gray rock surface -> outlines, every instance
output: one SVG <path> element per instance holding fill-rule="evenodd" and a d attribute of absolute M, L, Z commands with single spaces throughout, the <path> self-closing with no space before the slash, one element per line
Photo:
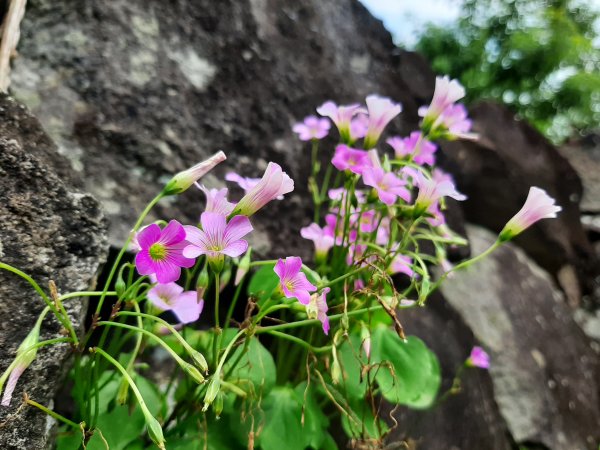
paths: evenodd
<path fill-rule="evenodd" d="M 24 107 L 9 97 L 1 95 L 0 103 L 0 260 L 24 271 L 34 278 L 46 292 L 49 280 L 54 280 L 61 293 L 87 289 L 93 281 L 96 272 L 105 255 L 106 241 L 106 224 L 95 198 L 75 189 L 67 182 L 69 167 L 57 154 L 55 147 L 44 133 L 40 125 Z M 67 344 L 39 349 L 37 358 L 20 379 L 9 407 L 0 407 L 0 449 L 5 450 L 24 450 L 41 449 L 47 446 L 53 422 L 36 408 L 22 406 L 23 392 L 41 404 L 51 407 L 62 378 L 65 374 L 66 363 L 72 352 Z M 45 305 L 30 285 L 12 273 L 0 270 L 0 371 L 4 371 L 13 360 L 18 346 L 28 333 Z M 58 322 L 47 317 L 42 326 L 41 340 L 58 337 L 60 332 Z M 87 307 L 79 301 L 64 304 L 75 323 L 81 324 Z"/>
<path fill-rule="evenodd" d="M 574 321 L 570 311 L 549 276 L 519 249 L 507 244 L 475 266 L 458 273 L 443 285 L 442 292 L 450 306 L 457 311 L 479 342 L 490 352 L 492 363 L 490 373 L 493 385 L 495 400 L 513 438 L 519 444 L 533 443 L 542 444 L 553 450 L 597 449 L 600 442 L 600 371 L 598 355 L 591 347 L 590 342 Z M 473 227 L 467 229 L 474 253 L 480 253 L 494 242 L 495 236 L 484 229 Z"/>

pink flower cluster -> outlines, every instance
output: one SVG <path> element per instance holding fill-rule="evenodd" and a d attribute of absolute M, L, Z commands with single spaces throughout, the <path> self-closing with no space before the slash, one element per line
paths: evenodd
<path fill-rule="evenodd" d="M 200 215 L 200 226 L 184 225 L 173 219 L 163 229 L 157 224 L 151 224 L 141 229 L 134 237 L 133 247 L 138 251 L 135 260 L 136 268 L 141 275 L 149 276 L 156 285 L 148 292 L 147 298 L 159 311 L 172 311 L 182 324 L 197 321 L 203 307 L 203 301 L 195 291 L 186 291 L 176 283 L 180 278 L 182 269 L 188 269 L 194 266 L 198 257 L 204 255 L 214 271 L 219 272 L 223 269 L 225 257 L 234 258 L 240 256 L 248 250 L 248 242 L 243 238 L 251 232 L 253 228 L 248 217 L 270 202 L 292 191 L 294 187 L 293 180 L 275 163 L 269 163 L 263 177 L 259 179 L 244 178 L 236 174 L 229 174 L 227 178 L 238 183 L 247 192 L 237 204 L 227 201 L 227 188 L 217 189 L 209 189 L 197 183 L 198 178 L 204 174 L 207 165 L 213 167 L 225 157 L 220 155 L 211 158 L 207 164 L 201 163 L 195 167 L 203 168 L 194 175 L 190 175 L 185 172 L 176 176 L 178 182 L 169 184 L 180 189 L 195 183 L 206 196 L 206 210 Z"/>

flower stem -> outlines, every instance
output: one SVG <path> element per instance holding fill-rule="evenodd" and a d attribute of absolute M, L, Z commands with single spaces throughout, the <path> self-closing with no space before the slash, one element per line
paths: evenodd
<path fill-rule="evenodd" d="M 134 233 L 137 231 L 150 211 L 165 194 L 162 192 L 153 198 L 142 212 L 133 228 L 132 233 L 130 233 L 114 262 L 106 282 L 96 309 L 95 313 L 99 315 L 105 298 L 108 294 L 108 289 L 120 262 L 126 251 Z"/>
<path fill-rule="evenodd" d="M 80 424 L 78 424 L 53 411 L 37 402 L 31 399 L 27 396 L 25 399 L 26 403 L 39 409 L 45 413 L 58 420 L 76 429 L 80 430 L 81 428 Z"/>
<path fill-rule="evenodd" d="M 269 330 L 265 333 L 284 339 L 291 341 L 304 347 L 310 351 L 314 353 L 323 353 L 327 352 L 331 350 L 331 346 L 315 347 L 310 344 L 304 340 L 292 335 L 287 334 L 276 330 Z"/>

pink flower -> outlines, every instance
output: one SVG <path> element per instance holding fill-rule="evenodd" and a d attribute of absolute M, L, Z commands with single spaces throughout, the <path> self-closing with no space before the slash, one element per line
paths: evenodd
<path fill-rule="evenodd" d="M 175 175 L 167 184 L 163 190 L 164 195 L 172 195 L 180 193 L 188 189 L 193 184 L 211 170 L 218 164 L 226 159 L 226 155 L 221 150 L 205 161 L 201 162 L 190 168 Z"/>
<path fill-rule="evenodd" d="M 358 113 L 355 118 L 351 120 L 350 125 L 350 140 L 352 143 L 361 138 L 365 137 L 368 129 L 369 123 L 369 119 L 367 115 L 362 113 Z"/>
<path fill-rule="evenodd" d="M 415 202 L 415 213 L 419 215 L 428 210 L 433 206 L 435 208 L 437 201 L 443 197 L 451 197 L 457 200 L 461 201 L 466 199 L 466 196 L 457 191 L 450 177 L 448 176 L 442 179 L 428 179 L 422 172 L 418 171 L 415 175 L 416 175 L 415 183 L 419 190 L 417 198 Z"/>
<path fill-rule="evenodd" d="M 2 399 L 0 403 L 1 406 L 10 406 L 11 399 L 19 379 L 28 366 L 28 364 L 22 363 L 18 363 L 10 373 L 4 393 Z"/>
<path fill-rule="evenodd" d="M 247 191 L 245 195 L 238 203 L 233 213 L 249 216 L 256 212 L 271 201 L 294 190 L 294 182 L 282 169 L 277 163 L 269 162 L 266 170 L 262 178 L 257 184 Z"/>
<path fill-rule="evenodd" d="M 412 258 L 404 255 L 399 254 L 394 257 L 389 266 L 388 271 L 390 274 L 403 273 L 409 276 L 409 277 L 413 277 L 415 274 L 412 268 Z"/>
<path fill-rule="evenodd" d="M 310 296 L 310 301 L 306 308 L 307 314 L 310 319 L 317 319 L 321 321 L 323 330 L 327 336 L 330 328 L 329 320 L 327 315 L 328 307 L 326 301 L 326 295 L 330 292 L 330 288 L 324 288 L 320 294 L 316 293 Z"/>
<path fill-rule="evenodd" d="M 484 369 L 489 369 L 490 365 L 490 360 L 489 356 L 481 347 L 475 346 L 472 350 L 469 357 L 466 362 L 466 365 L 470 367 L 476 367 Z"/>
<path fill-rule="evenodd" d="M 237 257 L 244 253 L 248 247 L 247 241 L 240 239 L 253 230 L 248 218 L 240 215 L 234 216 L 227 224 L 225 215 L 211 212 L 204 212 L 201 216 L 201 223 L 202 229 L 192 226 L 185 226 L 186 238 L 190 243 L 183 250 L 183 255 L 189 258 L 194 258 L 204 254 L 207 255 L 208 259 L 217 269 L 222 266 L 224 259 L 224 255 L 231 257 Z"/>
<path fill-rule="evenodd" d="M 379 225 L 377 229 L 376 238 L 375 243 L 383 246 L 387 245 L 390 239 L 390 220 L 388 217 L 384 217 Z"/>
<path fill-rule="evenodd" d="M 402 105 L 394 103 L 388 98 L 380 97 L 376 95 L 371 95 L 366 98 L 366 102 L 369 116 L 369 124 L 364 143 L 364 148 L 369 149 L 375 146 L 381 134 L 389 122 L 399 114 L 402 110 Z"/>
<path fill-rule="evenodd" d="M 205 212 L 213 212 L 227 216 L 233 211 L 235 205 L 227 200 L 228 188 L 216 189 L 208 189 L 202 185 L 198 185 L 199 189 L 203 191 L 206 197 L 206 203 Z"/>
<path fill-rule="evenodd" d="M 316 258 L 321 259 L 326 256 L 328 251 L 334 244 L 334 239 L 332 235 L 327 234 L 325 228 L 321 228 L 317 223 L 313 223 L 306 227 L 302 228 L 300 233 L 303 238 L 313 241 L 315 246 Z"/>
<path fill-rule="evenodd" d="M 431 132 L 432 136 L 437 136 L 452 140 L 459 138 L 466 139 L 477 139 L 478 135 L 475 133 L 469 133 L 473 122 L 468 117 L 467 111 L 464 105 L 460 104 L 456 104 L 447 106 L 438 117 L 433 124 L 431 128 Z"/>
<path fill-rule="evenodd" d="M 328 101 L 316 109 L 320 115 L 330 118 L 334 123 L 338 129 L 340 136 L 342 142 L 350 142 L 350 123 L 353 116 L 360 112 L 361 113 L 367 112 L 359 104 L 355 104 L 346 106 L 337 106 L 333 101 Z"/>
<path fill-rule="evenodd" d="M 185 324 L 195 322 L 199 317 L 203 309 L 204 303 L 204 299 L 198 299 L 198 295 L 196 291 L 188 291 L 184 292 L 184 289 L 175 283 L 171 282 L 166 284 L 158 284 L 148 291 L 147 296 L 148 300 L 156 307 L 162 311 L 172 311 L 181 324 Z"/>
<path fill-rule="evenodd" d="M 370 233 L 374 231 L 377 227 L 378 222 L 378 218 L 374 210 L 368 210 L 370 211 L 365 211 L 361 214 L 358 212 L 353 213 L 351 217 L 351 223 L 355 223 L 358 222 L 359 230 L 364 233 Z"/>
<path fill-rule="evenodd" d="M 337 216 L 333 214 L 327 214 L 325 217 L 326 227 L 325 225 L 324 230 L 325 234 L 334 238 L 335 245 L 343 245 L 343 241 L 344 235 L 343 231 L 344 227 L 344 219 L 340 216 L 339 222 Z M 346 232 L 346 237 L 348 242 L 352 242 L 356 241 L 357 237 L 357 231 L 352 229 Z"/>
<path fill-rule="evenodd" d="M 426 121 L 429 119 L 434 120 L 448 107 L 465 96 L 465 90 L 458 80 L 452 80 L 447 76 L 437 77 L 436 76 L 434 93 L 431 103 L 428 107 L 422 106 L 418 111 L 419 116 L 424 117 Z"/>
<path fill-rule="evenodd" d="M 310 292 L 316 291 L 317 287 L 309 282 L 305 274 L 301 272 L 302 262 L 301 258 L 292 256 L 285 259 L 286 260 L 279 259 L 273 269 L 280 279 L 280 286 L 286 298 L 297 298 L 300 303 L 307 306 L 310 302 Z"/>
<path fill-rule="evenodd" d="M 308 141 L 314 139 L 321 139 L 327 136 L 330 128 L 330 122 L 326 119 L 321 119 L 311 115 L 306 117 L 302 123 L 298 123 L 293 126 L 293 131 L 299 135 L 299 139 L 303 141 Z"/>
<path fill-rule="evenodd" d="M 230 172 L 225 175 L 225 180 L 237 183 L 246 193 L 260 182 L 260 178 L 255 178 L 243 177 L 238 174 L 234 172 Z"/>
<path fill-rule="evenodd" d="M 344 144 L 340 144 L 336 146 L 334 157 L 331 162 L 339 171 L 349 170 L 354 173 L 361 175 L 365 167 L 370 167 L 371 165 L 370 159 L 368 153 L 365 151 L 351 148 Z"/>
<path fill-rule="evenodd" d="M 195 261 L 183 255 L 183 248 L 189 244 L 186 241 L 186 232 L 183 226 L 179 222 L 172 220 L 163 230 L 156 224 L 149 225 L 137 234 L 137 240 L 141 250 L 136 254 L 135 262 L 138 272 L 142 275 L 150 275 L 155 274 L 159 283 L 167 283 L 179 280 L 181 272 L 181 268 L 188 268 L 193 266 Z"/>
<path fill-rule="evenodd" d="M 394 150 L 397 159 L 401 159 L 407 156 L 411 156 L 412 160 L 419 165 L 423 165 L 427 164 L 431 166 L 435 165 L 435 158 L 434 154 L 437 150 L 437 146 L 426 139 L 424 139 L 421 132 L 416 131 L 411 133 L 409 137 L 403 138 L 397 136 L 391 138 L 386 141 Z"/>
<path fill-rule="evenodd" d="M 387 205 L 391 205 L 396 202 L 397 196 L 408 202 L 410 202 L 410 193 L 408 189 L 404 187 L 407 183 L 400 179 L 392 172 L 386 172 L 381 168 L 366 168 L 363 172 L 363 181 L 366 185 L 371 186 L 376 189 L 379 199 Z"/>
<path fill-rule="evenodd" d="M 547 218 L 556 218 L 558 213 L 563 209 L 559 206 L 555 204 L 555 200 L 547 194 L 545 190 L 537 187 L 531 187 L 525 202 L 522 208 L 515 216 L 510 219 L 501 232 L 498 239 L 503 242 L 511 239 L 538 221 Z"/>

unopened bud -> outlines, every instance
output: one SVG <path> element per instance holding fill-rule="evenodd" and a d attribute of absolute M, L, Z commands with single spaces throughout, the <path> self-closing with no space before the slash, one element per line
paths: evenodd
<path fill-rule="evenodd" d="M 122 298 L 122 297 L 125 292 L 127 287 L 125 282 L 122 277 L 121 273 L 119 273 L 117 278 L 115 282 L 115 289 L 117 296 L 117 298 Z"/>
<path fill-rule="evenodd" d="M 223 398 L 224 396 L 222 392 L 219 392 L 216 397 L 213 406 L 213 410 L 215 413 L 216 418 L 219 419 L 224 407 L 224 400 Z"/>
<path fill-rule="evenodd" d="M 197 368 L 190 364 L 186 363 L 183 367 L 183 368 L 187 374 L 193 378 L 194 380 L 200 384 L 204 383 L 205 379 L 202 375 L 198 370 Z"/>
<path fill-rule="evenodd" d="M 198 298 L 204 298 L 204 294 L 206 291 L 208 287 L 210 280 L 208 272 L 207 267 L 205 266 L 200 273 L 197 280 L 196 286 L 196 290 L 198 294 Z"/>
<path fill-rule="evenodd" d="M 116 399 L 117 404 L 121 405 L 125 405 L 127 403 L 129 390 L 129 383 L 127 379 L 123 378 L 119 386 L 117 394 Z"/>
<path fill-rule="evenodd" d="M 165 450 L 165 443 L 166 443 L 161 426 L 157 419 L 154 418 L 148 411 L 144 414 L 149 437 L 161 450 Z"/>
<path fill-rule="evenodd" d="M 216 372 L 213 376 L 209 384 L 204 400 L 204 405 L 201 411 L 205 412 L 208 408 L 214 401 L 216 397 L 220 390 L 220 386 L 221 382 L 220 377 L 220 373 Z"/>
<path fill-rule="evenodd" d="M 201 353 L 197 351 L 192 349 L 193 350 L 189 353 L 194 362 L 203 372 L 207 373 L 208 371 L 208 366 L 207 362 L 205 358 Z"/>
<path fill-rule="evenodd" d="M 177 174 L 168 182 L 163 190 L 163 195 L 174 195 L 185 191 L 212 169 L 218 164 L 225 160 L 226 156 L 224 152 L 220 151 L 215 154 L 206 160 L 201 162 L 190 168 Z"/>
<path fill-rule="evenodd" d="M 246 253 L 241 260 L 239 264 L 237 269 L 235 278 L 234 283 L 235 287 L 239 285 L 249 270 L 251 261 L 251 248 L 249 247 Z"/>
<path fill-rule="evenodd" d="M 224 291 L 223 290 L 231 280 L 232 272 L 231 266 L 228 265 L 223 271 L 220 276 L 220 281 L 219 279 L 220 285 L 220 292 Z"/>

